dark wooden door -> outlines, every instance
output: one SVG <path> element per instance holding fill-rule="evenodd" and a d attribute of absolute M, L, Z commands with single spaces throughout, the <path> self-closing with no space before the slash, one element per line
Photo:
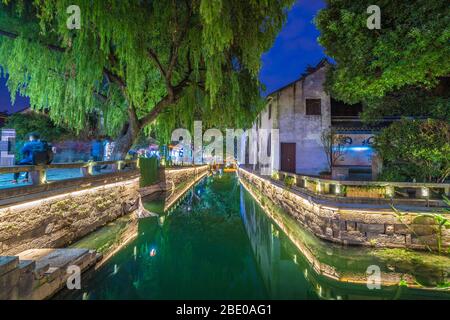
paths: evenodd
<path fill-rule="evenodd" d="M 281 171 L 295 173 L 296 165 L 296 143 L 281 143 L 281 154 L 280 152 L 281 159 L 280 164 L 281 162 Z"/>

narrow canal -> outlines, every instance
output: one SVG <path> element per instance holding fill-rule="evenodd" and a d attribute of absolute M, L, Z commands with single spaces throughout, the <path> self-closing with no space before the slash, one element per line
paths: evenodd
<path fill-rule="evenodd" d="M 317 240 L 313 236 L 299 228 L 294 243 L 260 207 L 251 195 L 240 183 L 236 174 L 219 174 L 205 178 L 189 191 L 177 207 L 168 213 L 161 213 L 159 217 L 152 217 L 139 221 L 138 237 L 123 248 L 99 269 L 82 276 L 82 290 L 64 291 L 57 295 L 55 299 L 322 299 L 379 298 L 383 299 L 428 298 L 439 298 L 450 299 L 450 293 L 445 291 L 410 289 L 400 284 L 370 291 L 365 283 L 351 284 L 366 275 L 367 267 L 373 264 L 379 266 L 383 275 L 389 276 L 402 274 L 413 275 L 414 279 L 436 287 L 448 280 L 448 259 L 434 261 L 427 256 L 404 257 L 402 261 L 392 260 L 392 252 L 384 251 L 380 254 L 373 254 L 374 250 L 358 248 L 346 248 Z M 315 272 L 313 265 L 332 268 L 331 274 L 338 272 L 345 283 Z M 153 211 L 158 211 L 158 202 L 146 204 Z"/>

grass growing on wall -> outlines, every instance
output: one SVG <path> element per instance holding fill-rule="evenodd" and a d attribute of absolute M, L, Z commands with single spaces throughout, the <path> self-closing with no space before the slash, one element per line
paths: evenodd
<path fill-rule="evenodd" d="M 140 180 L 140 187 L 145 187 L 154 184 L 158 181 L 159 177 L 158 176 L 158 160 L 155 156 L 151 158 L 140 158 L 139 161 L 140 171 L 141 175 Z"/>

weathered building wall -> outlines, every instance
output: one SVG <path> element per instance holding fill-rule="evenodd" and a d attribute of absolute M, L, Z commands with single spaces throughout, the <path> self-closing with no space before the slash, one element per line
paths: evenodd
<path fill-rule="evenodd" d="M 284 210 L 293 217 L 303 226 L 317 236 L 322 239 L 343 244 L 399 248 L 425 249 L 430 248 L 437 248 L 438 230 L 437 224 L 432 217 L 419 213 L 409 212 L 401 217 L 396 216 L 391 210 L 372 210 L 365 208 L 340 209 L 322 205 L 317 203 L 312 199 L 306 199 L 294 192 L 278 186 L 267 180 L 241 169 L 239 174 L 244 185 L 256 196 L 260 193 L 274 204 Z M 443 228 L 442 233 L 442 248 L 450 248 L 450 229 Z"/>
<path fill-rule="evenodd" d="M 0 255 L 14 255 L 29 249 L 44 248 L 57 248 L 64 247 L 123 215 L 135 212 L 141 209 L 139 189 L 139 178 L 133 179 L 98 187 L 63 194 L 21 204 L 8 206 L 0 209 Z M 164 188 L 170 190 L 174 187 L 195 178 L 199 172 L 203 172 L 209 168 L 205 166 L 200 168 L 196 167 L 164 170 L 162 176 Z"/>
<path fill-rule="evenodd" d="M 296 159 L 295 169 L 296 173 L 316 175 L 323 171 L 328 169 L 328 162 L 322 146 L 321 137 L 322 132 L 331 127 L 331 98 L 325 91 L 324 86 L 328 64 L 319 64 L 318 69 L 274 93 L 269 96 L 267 105 L 257 118 L 252 128 L 253 132 L 258 134 L 256 141 L 251 139 L 252 143 L 258 142 L 258 148 L 255 147 L 249 151 L 259 155 L 259 159 L 267 154 L 267 144 L 268 138 L 267 133 L 272 129 L 279 129 L 278 137 L 272 133 L 270 151 L 271 149 L 268 165 L 269 171 L 263 174 L 269 175 L 274 171 L 281 171 L 281 143 L 296 143 L 295 155 Z M 321 115 L 306 115 L 306 99 L 321 99 Z M 243 146 L 241 150 L 245 150 L 249 130 L 241 142 Z"/>
<path fill-rule="evenodd" d="M 288 131 L 284 132 L 284 126 L 280 118 L 280 136 L 284 135 L 292 135 L 288 142 L 296 142 L 296 172 L 299 173 L 316 175 L 320 172 L 327 169 L 328 166 L 326 156 L 323 149 L 321 141 L 321 136 L 322 132 L 331 127 L 331 105 L 330 96 L 325 92 L 324 85 L 327 67 L 323 67 L 316 71 L 295 84 L 296 88 L 295 93 L 295 126 L 293 131 Z M 306 99 L 321 99 L 321 115 L 306 115 Z M 282 138 L 279 142 L 285 142 Z"/>

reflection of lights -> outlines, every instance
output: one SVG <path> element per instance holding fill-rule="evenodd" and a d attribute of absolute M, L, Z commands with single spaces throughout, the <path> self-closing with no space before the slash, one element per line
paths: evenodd
<path fill-rule="evenodd" d="M 114 266 L 114 268 L 113 275 L 117 274 L 119 268 L 118 267 L 116 263 Z"/>
<path fill-rule="evenodd" d="M 88 300 L 89 298 L 89 293 L 85 292 L 84 292 L 82 296 L 82 300 Z"/>
<path fill-rule="evenodd" d="M 394 195 L 394 187 L 392 186 L 386 186 L 385 191 L 387 196 L 392 198 Z"/>
<path fill-rule="evenodd" d="M 162 226 L 163 225 L 165 221 L 165 217 L 164 216 L 160 216 L 158 219 L 159 225 Z"/>
<path fill-rule="evenodd" d="M 355 151 L 364 151 L 371 150 L 371 148 L 369 147 L 350 147 L 347 149 Z"/>
<path fill-rule="evenodd" d="M 336 186 L 335 184 L 335 192 L 338 196 L 341 192 L 341 185 L 337 184 Z"/>
<path fill-rule="evenodd" d="M 318 294 L 321 298 L 322 294 L 322 288 L 319 284 L 317 287 L 318 291 Z"/>
<path fill-rule="evenodd" d="M 307 280 L 308 276 L 308 271 L 309 270 L 305 269 L 304 274 L 304 275 Z"/>
<path fill-rule="evenodd" d="M 296 264 L 298 264 L 297 260 L 297 256 L 295 253 L 293 256 L 293 262 Z"/>
<path fill-rule="evenodd" d="M 342 297 L 338 295 L 336 298 L 338 300 L 342 300 Z"/>
<path fill-rule="evenodd" d="M 363 146 L 353 146 L 351 147 L 344 147 L 344 150 L 360 152 L 363 151 L 368 151 L 373 149 L 371 147 Z M 333 147 L 333 150 L 336 151 L 342 150 L 342 147 Z"/>
<path fill-rule="evenodd" d="M 135 245 L 133 251 L 134 258 L 136 261 L 137 253 L 137 248 Z"/>
<path fill-rule="evenodd" d="M 155 248 L 153 248 L 152 250 L 151 248 L 150 255 L 152 257 L 156 256 L 156 252 L 157 253 Z"/>

